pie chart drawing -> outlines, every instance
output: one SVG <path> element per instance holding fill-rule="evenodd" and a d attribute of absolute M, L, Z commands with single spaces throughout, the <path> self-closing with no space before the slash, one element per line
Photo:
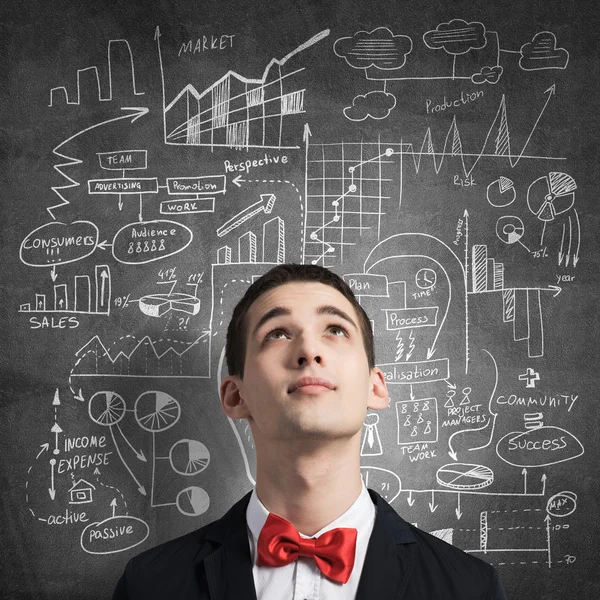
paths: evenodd
<path fill-rule="evenodd" d="M 510 179 L 501 175 L 498 179 L 493 181 L 488 185 L 486 193 L 488 202 L 493 206 L 498 207 L 504 207 L 510 205 L 516 198 L 516 191 L 514 187 L 514 182 Z"/>
<path fill-rule="evenodd" d="M 103 426 L 111 426 L 117 424 L 124 417 L 126 410 L 125 400 L 117 393 L 110 391 L 98 391 L 90 399 L 88 406 L 89 417 L 96 423 Z"/>
<path fill-rule="evenodd" d="M 507 244 L 513 244 L 520 241 L 520 240 L 524 234 L 524 225 L 521 219 L 516 216 L 507 215 L 499 218 L 496 225 L 496 236 L 502 241 Z"/>
<path fill-rule="evenodd" d="M 157 391 L 148 391 L 141 394 L 135 402 L 134 411 L 136 420 L 142 429 L 154 433 L 164 431 L 176 424 L 179 419 L 181 413 L 181 409 L 178 401 L 165 392 Z"/>
<path fill-rule="evenodd" d="M 492 470 L 486 466 L 473 464 L 460 463 L 446 464 L 438 470 L 436 474 L 436 479 L 439 484 L 450 489 L 461 490 L 478 490 L 486 487 L 492 484 L 494 477 Z"/>
<path fill-rule="evenodd" d="M 207 493 L 204 489 L 197 486 L 191 486 L 180 491 L 176 499 L 176 503 L 177 507 L 181 513 L 187 516 L 198 516 L 207 511 L 210 505 L 210 499 Z"/>
<path fill-rule="evenodd" d="M 169 455 L 171 465 L 174 471 L 180 474 L 188 476 L 197 474 L 205 470 L 208 466 L 210 462 L 210 452 L 204 444 L 196 440 L 182 439 L 175 443 L 171 448 Z"/>
<path fill-rule="evenodd" d="M 182 293 L 174 293 L 170 294 L 153 294 L 142 297 L 139 301 L 139 308 L 145 314 L 152 317 L 160 317 L 171 311 L 177 311 L 192 315 L 198 314 L 200 307 L 200 300 L 194 296 Z"/>
<path fill-rule="evenodd" d="M 559 215 L 567 211 L 574 205 L 575 199 L 575 191 L 577 187 L 575 180 L 569 175 L 561 172 L 550 172 L 548 176 L 544 176 L 537 179 L 529 186 L 527 194 L 527 202 L 529 210 L 541 220 L 547 222 L 552 221 Z"/>

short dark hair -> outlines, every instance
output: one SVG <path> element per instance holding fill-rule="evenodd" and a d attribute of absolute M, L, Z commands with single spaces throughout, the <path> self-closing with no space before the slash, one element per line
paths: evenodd
<path fill-rule="evenodd" d="M 357 314 L 361 333 L 370 370 L 375 366 L 374 338 L 370 319 L 356 298 L 348 284 L 339 276 L 328 269 L 319 265 L 286 263 L 278 265 L 268 271 L 250 285 L 241 299 L 235 307 L 227 329 L 225 353 L 229 375 L 233 375 L 243 378 L 247 341 L 248 325 L 246 316 L 252 304 L 262 295 L 268 291 L 288 283 L 301 282 L 321 283 L 332 287 L 346 297 L 353 306 Z"/>

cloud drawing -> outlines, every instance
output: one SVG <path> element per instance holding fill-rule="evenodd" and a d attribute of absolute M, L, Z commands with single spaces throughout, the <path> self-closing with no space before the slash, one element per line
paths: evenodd
<path fill-rule="evenodd" d="M 565 69 L 568 63 L 569 57 L 569 52 L 562 48 L 557 48 L 555 34 L 546 30 L 535 35 L 532 41 L 521 46 L 521 57 L 519 63 L 520 67 L 525 70 L 561 69 Z"/>
<path fill-rule="evenodd" d="M 395 35 L 386 27 L 380 27 L 370 32 L 362 31 L 355 33 L 353 37 L 346 37 L 338 39 L 334 44 L 334 51 L 337 56 L 344 58 L 351 67 L 358 69 L 364 69 L 370 67 L 386 70 L 402 68 L 406 61 L 406 57 L 412 50 L 412 41 L 409 37 L 402 35 Z"/>
<path fill-rule="evenodd" d="M 438 49 L 442 48 L 449 54 L 456 55 L 465 53 L 472 49 L 479 49 L 484 47 L 487 42 L 484 25 L 479 22 L 472 22 L 468 23 L 460 19 L 455 19 L 449 22 L 439 24 L 435 30 L 431 30 L 425 33 L 423 37 L 424 42 L 430 49 Z"/>
<path fill-rule="evenodd" d="M 343 112 L 346 117 L 352 121 L 362 121 L 370 117 L 377 120 L 385 119 L 396 105 L 396 99 L 394 95 L 381 91 L 374 91 L 363 95 L 356 96 L 353 100 L 352 106 L 345 108 Z"/>

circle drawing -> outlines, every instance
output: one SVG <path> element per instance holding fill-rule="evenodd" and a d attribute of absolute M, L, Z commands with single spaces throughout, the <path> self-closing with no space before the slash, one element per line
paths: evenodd
<path fill-rule="evenodd" d="M 574 205 L 575 199 L 575 191 L 577 187 L 575 180 L 569 175 L 561 172 L 550 172 L 547 177 L 541 177 L 537 179 L 529 186 L 527 194 L 527 202 L 529 210 L 541 220 L 546 222 L 554 220 L 556 216 L 567 211 Z"/>
<path fill-rule="evenodd" d="M 506 177 L 501 176 L 496 180 L 492 181 L 487 187 L 486 194 L 488 201 L 493 207 L 504 207 L 510 205 L 516 198 L 516 193 L 513 181 Z"/>
<path fill-rule="evenodd" d="M 435 284 L 437 279 L 437 274 L 433 269 L 427 268 L 421 268 L 417 273 L 415 277 L 416 285 L 421 289 L 428 289 L 432 288 Z"/>
<path fill-rule="evenodd" d="M 109 426 L 117 424 L 125 415 L 126 408 L 124 399 L 117 393 L 110 391 L 98 391 L 89 399 L 88 410 L 90 418 L 96 423 L 103 426 Z"/>
<path fill-rule="evenodd" d="M 516 216 L 507 215 L 499 218 L 496 225 L 496 234 L 499 239 L 505 243 L 509 244 L 513 244 L 519 241 L 524 234 L 524 225 L 521 219 Z"/>
<path fill-rule="evenodd" d="M 181 513 L 187 516 L 198 516 L 207 511 L 210 505 L 210 499 L 207 493 L 204 489 L 197 486 L 191 486 L 180 491 L 176 499 L 176 503 L 177 507 Z"/>
<path fill-rule="evenodd" d="M 179 474 L 190 476 L 197 474 L 203 471 L 208 467 L 210 460 L 210 452 L 204 444 L 196 440 L 182 439 L 173 444 L 170 450 L 169 457 L 172 468 Z"/>
<path fill-rule="evenodd" d="M 136 401 L 134 409 L 135 417 L 138 423 L 144 430 L 155 433 L 163 431 L 168 429 L 177 423 L 181 413 L 181 409 L 178 401 L 165 392 L 157 391 L 148 391 L 141 394 Z"/>
<path fill-rule="evenodd" d="M 492 470 L 486 466 L 480 465 L 460 463 L 446 464 L 438 470 L 436 474 L 436 479 L 439 484 L 450 489 L 461 490 L 476 490 L 484 488 L 492 484 L 494 477 Z"/>

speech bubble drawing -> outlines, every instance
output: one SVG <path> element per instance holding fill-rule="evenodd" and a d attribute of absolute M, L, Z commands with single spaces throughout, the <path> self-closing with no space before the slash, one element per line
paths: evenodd
<path fill-rule="evenodd" d="M 149 526 L 143 520 L 132 516 L 118 515 L 106 519 L 102 521 L 89 524 L 82 532 L 80 540 L 82 549 L 91 554 L 111 554 L 121 552 L 142 544 L 149 537 Z"/>
<path fill-rule="evenodd" d="M 576 458 L 584 454 L 584 448 L 577 438 L 567 431 L 561 428 L 553 426 L 543 426 L 523 432 L 511 432 L 499 440 L 496 447 L 496 451 L 499 457 L 510 465 L 521 467 L 533 467 L 548 466 Z"/>
<path fill-rule="evenodd" d="M 546 509 L 547 513 L 551 516 L 562 518 L 570 515 L 577 509 L 577 496 L 574 492 L 568 491 L 562 491 L 552 496 L 547 502 Z"/>
<path fill-rule="evenodd" d="M 163 259 L 178 253 L 185 249 L 192 241 L 194 232 L 186 226 L 177 222 L 168 220 L 137 221 L 126 225 L 115 234 L 112 246 L 112 252 L 115 259 L 123 264 L 143 264 Z"/>
<path fill-rule="evenodd" d="M 37 267 L 52 267 L 53 265 L 71 263 L 85 258 L 93 253 L 97 247 L 99 236 L 99 231 L 96 225 L 90 221 L 80 220 L 68 224 L 63 222 L 53 221 L 40 226 L 28 234 L 21 244 L 19 255 L 21 261 L 28 266 Z"/>

